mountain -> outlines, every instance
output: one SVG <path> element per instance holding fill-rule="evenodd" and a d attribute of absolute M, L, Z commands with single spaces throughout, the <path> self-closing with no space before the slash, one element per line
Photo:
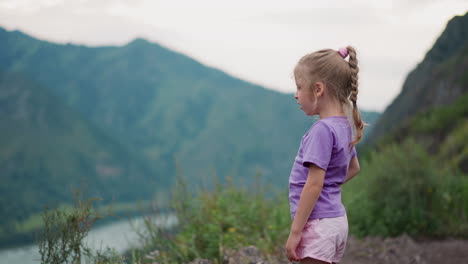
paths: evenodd
<path fill-rule="evenodd" d="M 428 238 L 468 237 L 468 142 L 467 137 L 468 131 L 468 12 L 463 16 L 457 16 L 449 21 L 445 30 L 415 69 L 409 73 L 404 83 L 402 91 L 381 116 L 364 145 L 364 156 L 362 169 L 359 177 L 344 188 L 343 198 L 350 216 L 350 229 L 361 235 L 395 236 L 404 233 L 412 236 Z"/>
<path fill-rule="evenodd" d="M 214 171 L 222 177 L 234 173 L 237 179 L 248 181 L 257 172 L 262 172 L 267 180 L 277 184 L 285 185 L 301 137 L 312 123 L 297 107 L 292 94 L 285 94 L 268 90 L 262 87 L 230 76 L 219 70 L 203 65 L 187 56 L 139 38 L 121 47 L 112 46 L 92 48 L 80 45 L 60 45 L 35 39 L 20 32 L 0 30 L 0 69 L 6 71 L 21 71 L 48 87 L 58 97 L 100 128 L 113 136 L 133 153 L 138 153 L 146 159 L 158 177 L 172 179 L 176 169 L 176 160 L 187 177 L 195 180 Z M 377 114 L 363 112 L 364 119 L 371 124 Z"/>
<path fill-rule="evenodd" d="M 31 214 L 43 212 L 45 205 L 72 203 L 71 187 L 81 187 L 86 180 L 87 194 L 92 197 L 101 197 L 105 203 L 142 199 L 151 195 L 157 186 L 151 170 L 145 163 L 128 152 L 120 143 L 86 120 L 78 112 L 64 104 L 44 87 L 23 74 L 0 72 L 0 117 L 2 121 L 0 125 L 0 168 L 2 184 L 0 186 L 0 214 L 2 218 L 0 229 L 0 241 L 15 231 L 17 222 L 26 220 Z M 160 179 L 159 184 L 164 183 L 164 179 Z"/>
<path fill-rule="evenodd" d="M 468 140 L 465 139 L 468 132 L 468 93 L 466 93 L 451 104 L 435 107 L 424 111 L 409 119 L 400 126 L 400 128 L 393 133 L 385 136 L 385 139 L 380 142 L 395 142 L 400 143 L 409 137 L 415 138 L 417 142 L 425 146 L 429 153 L 436 157 L 442 168 L 442 164 L 468 175 Z"/>
<path fill-rule="evenodd" d="M 409 73 L 403 85 L 402 91 L 396 98 L 386 109 L 377 122 L 365 143 L 368 145 L 376 144 L 382 136 L 388 133 L 396 132 L 402 124 L 419 113 L 423 112 L 435 107 L 447 106 L 451 104 L 462 95 L 468 92 L 468 77 L 467 73 L 468 65 L 468 12 L 463 16 L 456 16 L 449 21 L 445 29 L 433 46 L 426 54 L 422 62 L 418 64 L 416 68 Z"/>
<path fill-rule="evenodd" d="M 5 232 L 14 232 L 17 222 L 25 221 L 45 205 L 54 202 L 70 202 L 70 185 L 78 185 L 85 178 L 90 195 L 101 197 L 106 201 L 131 201 L 152 199 L 155 191 L 160 196 L 165 196 L 178 171 L 193 184 L 210 184 L 212 174 L 216 173 L 221 180 L 228 175 L 232 175 L 236 183 L 251 183 L 257 173 L 263 173 L 263 181 L 284 189 L 302 136 L 315 120 L 306 117 L 298 107 L 292 94 L 279 93 L 236 78 L 155 43 L 139 38 L 123 46 L 90 47 L 70 44 L 62 45 L 36 39 L 19 31 L 6 31 L 0 27 L 0 105 L 2 120 L 0 126 L 2 145 L 0 160 L 2 187 L 0 239 Z M 361 111 L 364 120 L 372 125 L 380 113 Z"/>

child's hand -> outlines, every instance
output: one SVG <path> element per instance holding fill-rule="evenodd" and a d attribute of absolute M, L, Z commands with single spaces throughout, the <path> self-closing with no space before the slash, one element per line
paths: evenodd
<path fill-rule="evenodd" d="M 297 245 L 298 245 L 301 238 L 301 234 L 299 233 L 293 233 L 291 232 L 287 241 L 286 246 L 286 254 L 287 258 L 291 261 L 299 261 L 298 256 L 297 258 L 296 251 Z"/>

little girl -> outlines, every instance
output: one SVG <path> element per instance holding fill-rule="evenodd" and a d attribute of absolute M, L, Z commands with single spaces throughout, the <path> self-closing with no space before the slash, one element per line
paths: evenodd
<path fill-rule="evenodd" d="M 355 49 L 349 46 L 338 50 L 326 49 L 317 51 L 302 57 L 297 64 L 294 70 L 294 75 L 297 88 L 295 97 L 302 110 L 308 116 L 319 115 L 319 120 L 315 122 L 303 137 L 289 177 L 289 195 L 291 215 L 293 220 L 289 237 L 286 244 L 286 255 L 290 261 L 299 261 L 303 263 L 338 263 L 344 254 L 348 233 L 348 225 L 346 211 L 341 201 L 341 192 L 340 185 L 346 182 L 356 175 L 360 171 L 355 145 L 361 140 L 365 123 L 361 119 L 360 113 L 356 105 L 358 90 L 358 69 Z M 353 130 L 356 138 L 352 141 Z M 349 120 L 353 121 L 353 129 Z"/>

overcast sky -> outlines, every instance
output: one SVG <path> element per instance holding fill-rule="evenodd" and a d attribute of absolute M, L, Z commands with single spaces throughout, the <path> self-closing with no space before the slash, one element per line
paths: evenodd
<path fill-rule="evenodd" d="M 92 46 L 107 45 L 123 45 L 137 37 L 142 37 L 192 57 L 202 63 L 222 70 L 239 78 L 282 92 L 293 93 L 295 89 L 292 71 L 299 58 L 306 53 L 324 48 L 337 49 L 346 45 L 352 45 L 357 49 L 360 66 L 358 105 L 365 110 L 383 111 L 399 93 L 406 74 L 419 63 L 444 29 L 448 20 L 457 15 L 464 15 L 468 10 L 468 0 L 413 0 L 409 1 L 395 0 L 358 0 L 354 1 L 316 0 L 297 1 L 249 0 L 225 1 L 221 0 L 171 1 L 140 0 L 0 0 L 0 26 L 9 30 L 18 29 L 37 38 L 60 43 L 72 43 Z"/>

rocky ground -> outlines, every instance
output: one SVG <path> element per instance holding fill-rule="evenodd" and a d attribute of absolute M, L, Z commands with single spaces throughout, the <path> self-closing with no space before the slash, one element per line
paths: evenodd
<path fill-rule="evenodd" d="M 468 240 L 449 239 L 439 240 L 422 240 L 417 242 L 407 235 L 403 235 L 393 238 L 368 237 L 364 239 L 349 238 L 346 252 L 341 264 L 372 264 L 376 263 L 383 264 L 422 264 L 441 263 L 445 264 L 458 263 L 468 263 Z M 225 252 L 224 262 L 228 264 L 243 263 L 250 264 L 271 264 L 290 263 L 282 253 L 280 257 L 270 257 L 262 255 L 260 251 L 254 246 L 250 246 L 237 251 L 229 250 Z M 211 264 L 211 262 L 206 260 L 198 259 L 189 264 Z"/>
<path fill-rule="evenodd" d="M 398 237 L 390 238 L 368 237 L 362 240 L 351 237 L 348 242 L 347 251 L 341 263 L 343 264 L 354 263 L 370 264 L 371 263 L 400 263 L 404 264 L 409 263 L 419 264 L 442 263 L 446 264 L 451 263 L 468 263 L 468 240 L 447 239 L 441 240 L 425 240 L 417 242 L 407 235 L 402 235 Z"/>

